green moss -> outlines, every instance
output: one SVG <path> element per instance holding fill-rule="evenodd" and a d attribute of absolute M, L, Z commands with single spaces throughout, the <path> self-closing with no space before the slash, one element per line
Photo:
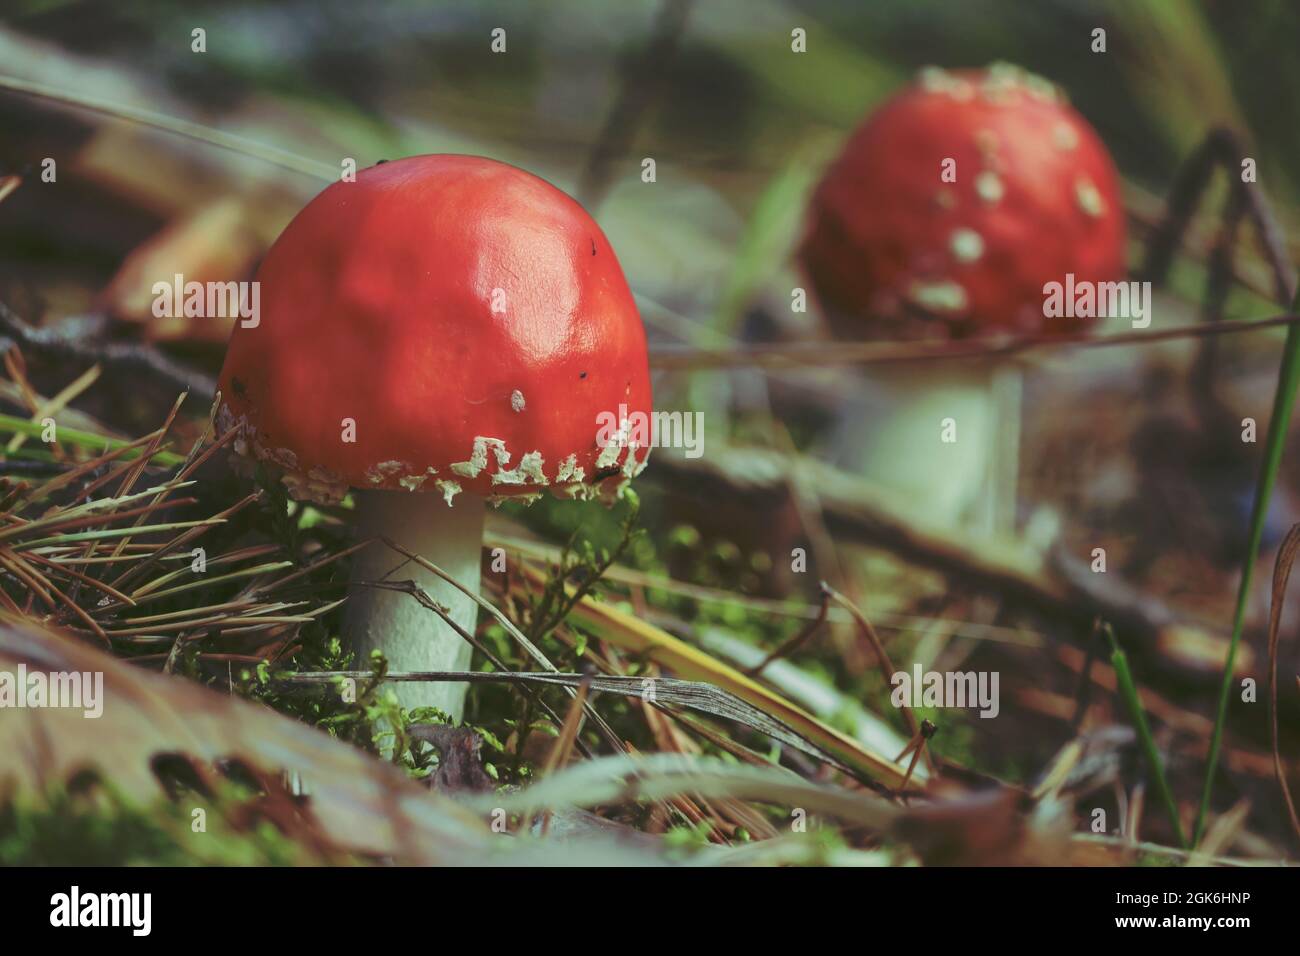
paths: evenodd
<path fill-rule="evenodd" d="M 328 859 L 313 853 L 257 813 L 260 796 L 235 784 L 223 784 L 220 793 L 206 797 L 185 790 L 173 800 L 162 798 L 145 806 L 134 803 L 92 775 L 82 775 L 65 787 L 50 788 L 41 799 L 5 800 L 0 804 L 0 866 L 178 866 L 201 865 L 232 866 L 276 866 L 363 862 L 356 857 L 331 854 Z"/>

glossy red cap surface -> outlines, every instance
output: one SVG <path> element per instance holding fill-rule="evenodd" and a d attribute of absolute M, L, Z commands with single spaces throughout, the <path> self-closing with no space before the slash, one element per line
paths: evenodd
<path fill-rule="evenodd" d="M 644 329 L 618 260 L 600 228 L 575 200 L 536 176 L 490 159 L 456 155 L 426 155 L 380 164 L 327 188 L 300 212 L 271 247 L 258 273 L 261 309 L 256 327 L 235 327 L 221 376 L 221 425 L 242 427 L 237 449 L 278 466 L 296 496 L 336 501 L 348 487 L 436 491 L 451 500 L 461 492 L 484 496 L 535 496 L 546 491 L 573 498 L 613 490 L 641 469 L 649 450 L 598 446 L 598 415 L 651 411 L 651 391 Z"/>

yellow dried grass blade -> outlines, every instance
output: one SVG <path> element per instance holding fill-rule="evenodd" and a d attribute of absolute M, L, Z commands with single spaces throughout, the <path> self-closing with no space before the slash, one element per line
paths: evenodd
<path fill-rule="evenodd" d="M 900 787 L 904 780 L 904 768 L 866 748 L 857 741 L 827 725 L 806 711 L 726 664 L 639 618 L 588 597 L 574 607 L 571 616 L 603 639 L 623 650 L 646 657 L 685 679 L 708 682 L 728 691 L 784 722 L 791 728 L 850 767 L 892 789 Z M 539 571 L 525 566 L 524 575 L 537 587 L 544 586 L 545 578 Z"/>

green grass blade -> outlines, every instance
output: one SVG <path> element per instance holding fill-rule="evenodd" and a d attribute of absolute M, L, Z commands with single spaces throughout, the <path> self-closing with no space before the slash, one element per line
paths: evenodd
<path fill-rule="evenodd" d="M 1128 707 L 1148 765 L 1154 778 L 1157 793 L 1174 829 L 1180 847 L 1187 849 L 1187 843 L 1181 825 L 1176 803 L 1169 785 L 1160 756 L 1140 701 L 1139 695 L 1124 653 L 1120 647 L 1112 627 L 1107 623 L 1102 626 L 1112 650 L 1111 661 L 1116 677 L 1117 689 Z"/>
<path fill-rule="evenodd" d="M 1265 446 L 1265 459 L 1258 478 L 1251 515 L 1247 549 L 1234 614 L 1233 627 L 1220 690 L 1216 717 L 1207 760 L 1206 774 L 1192 842 L 1198 844 L 1204 830 L 1219 760 L 1236 656 L 1242 633 L 1254 568 L 1261 544 L 1269 502 L 1280 468 L 1283 451 L 1300 380 L 1300 327 L 1292 324 L 1288 328 Z M 1300 308 L 1300 293 L 1290 308 L 1293 313 Z"/>
<path fill-rule="evenodd" d="M 278 147 L 258 142 L 208 126 L 123 103 L 118 103 L 78 91 L 59 88 L 17 77 L 0 74 L 0 88 L 62 103 L 127 120 L 241 154 L 255 157 L 280 167 L 328 181 L 337 179 L 337 170 L 331 165 L 300 156 Z"/>
<path fill-rule="evenodd" d="M 174 522 L 135 526 L 124 528 L 70 533 L 21 542 L 14 545 L 15 550 L 23 551 L 40 547 L 86 541 L 95 541 L 126 537 L 141 536 L 157 532 L 182 530 L 209 525 L 224 523 L 225 519 L 214 518 L 202 520 Z"/>
<path fill-rule="evenodd" d="M 128 442 L 59 425 L 57 432 L 59 443 L 72 445 L 98 452 L 114 451 L 130 443 Z M 44 429 L 40 423 L 5 414 L 0 414 L 0 432 L 7 432 L 23 434 L 31 437 L 40 438 Z M 152 457 L 153 462 L 166 467 L 170 467 L 183 463 L 184 457 L 169 451 L 157 451 Z M 141 452 L 133 450 L 123 457 L 130 459 L 138 458 Z"/>

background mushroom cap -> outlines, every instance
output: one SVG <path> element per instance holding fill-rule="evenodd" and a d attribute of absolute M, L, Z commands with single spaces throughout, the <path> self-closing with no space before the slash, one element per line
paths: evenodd
<path fill-rule="evenodd" d="M 1117 281 L 1125 277 L 1125 226 L 1117 171 L 1101 139 L 1052 84 L 1015 67 L 1001 63 L 982 71 L 922 70 L 918 82 L 890 100 L 856 130 L 815 191 L 800 259 L 837 335 L 850 339 L 873 333 L 890 337 L 961 336 L 1001 332 L 1070 332 L 1088 324 L 1088 319 L 1048 319 L 1043 316 L 1044 284 L 1074 273 L 1076 281 Z M 940 177 L 947 159 L 955 160 L 956 182 L 944 182 Z"/>
<path fill-rule="evenodd" d="M 300 212 L 271 247 L 259 271 L 261 314 L 257 327 L 235 327 L 220 379 L 222 424 L 243 426 L 237 449 L 279 466 L 291 491 L 300 496 L 335 501 L 349 487 L 436 491 L 451 500 L 456 494 L 588 497 L 597 488 L 609 494 L 641 468 L 649 450 L 602 449 L 597 443 L 599 413 L 650 412 L 651 394 L 644 328 L 619 264 L 602 230 L 576 201 L 538 177 L 500 162 L 472 156 L 426 155 L 383 163 L 327 188 Z M 345 420 L 355 421 L 355 442 L 344 441 Z"/>

